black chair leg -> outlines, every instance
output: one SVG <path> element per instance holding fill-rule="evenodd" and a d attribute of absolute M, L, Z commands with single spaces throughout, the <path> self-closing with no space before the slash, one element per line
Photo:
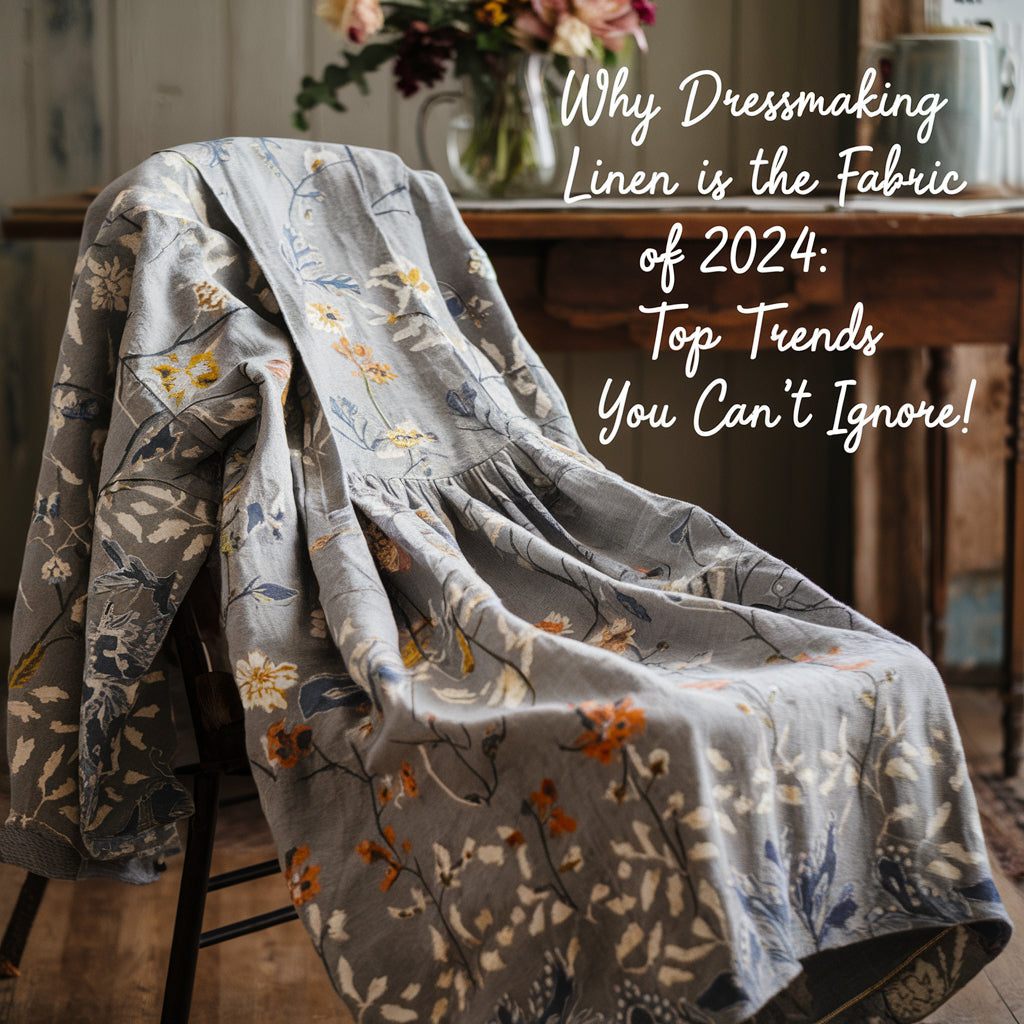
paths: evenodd
<path fill-rule="evenodd" d="M 19 973 L 20 960 L 48 882 L 46 877 L 29 873 L 23 883 L 3 937 L 0 941 L 0 977 L 16 977 Z"/>
<path fill-rule="evenodd" d="M 200 772 L 195 778 L 194 793 L 195 812 L 190 820 L 173 936 L 165 985 L 161 1024 L 187 1024 L 189 1018 L 212 854 L 217 815 L 220 781 L 219 773 Z"/>

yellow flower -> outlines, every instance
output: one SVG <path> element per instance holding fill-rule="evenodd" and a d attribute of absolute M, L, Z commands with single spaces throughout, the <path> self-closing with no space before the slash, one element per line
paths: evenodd
<path fill-rule="evenodd" d="M 249 653 L 247 660 L 239 660 L 236 664 L 236 678 L 244 708 L 249 709 L 258 707 L 268 711 L 277 708 L 285 709 L 287 705 L 283 691 L 294 686 L 298 682 L 297 666 L 287 663 L 275 664 L 259 650 L 254 650 Z"/>
<path fill-rule="evenodd" d="M 481 23 L 494 26 L 499 26 L 508 20 L 508 14 L 505 8 L 505 4 L 504 0 L 489 0 L 476 9 L 476 17 Z"/>
<path fill-rule="evenodd" d="M 420 270 L 414 267 L 407 273 L 401 271 L 397 271 L 397 276 L 402 283 L 421 292 L 426 293 L 430 291 L 430 286 L 422 277 Z"/>
<path fill-rule="evenodd" d="M 213 312 L 218 312 L 224 308 L 226 296 L 222 289 L 214 283 L 205 281 L 193 286 L 197 301 L 200 308 Z"/>
<path fill-rule="evenodd" d="M 307 303 L 307 319 L 310 325 L 316 329 L 330 333 L 343 334 L 343 316 L 337 308 L 323 303 Z"/>
<path fill-rule="evenodd" d="M 384 436 L 394 445 L 399 448 L 408 449 L 418 446 L 423 440 L 437 440 L 434 436 L 426 434 L 409 424 L 400 424 L 395 428 L 387 431 Z"/>
<path fill-rule="evenodd" d="M 375 384 L 382 385 L 391 381 L 397 379 L 397 375 L 392 371 L 389 365 L 375 362 L 371 362 L 365 364 L 362 368 L 368 378 Z"/>
<path fill-rule="evenodd" d="M 160 383 L 178 406 L 186 394 L 194 390 L 207 388 L 219 378 L 219 368 L 211 353 L 203 352 L 192 356 L 186 366 L 180 365 L 178 354 L 172 352 L 167 363 L 154 367 L 155 372 L 160 376 Z"/>

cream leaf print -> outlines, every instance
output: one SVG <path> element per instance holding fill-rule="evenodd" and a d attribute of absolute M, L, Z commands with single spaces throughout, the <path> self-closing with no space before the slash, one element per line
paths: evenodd
<path fill-rule="evenodd" d="M 103 309 L 125 311 L 127 307 L 127 299 L 131 291 L 132 275 L 130 268 L 122 265 L 116 256 L 112 261 L 103 263 L 89 257 L 86 264 L 93 275 L 85 280 L 92 289 L 91 305 L 93 310 Z"/>

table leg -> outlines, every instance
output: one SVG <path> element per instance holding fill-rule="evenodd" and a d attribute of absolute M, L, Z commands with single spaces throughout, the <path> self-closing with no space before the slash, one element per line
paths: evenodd
<path fill-rule="evenodd" d="M 1021 342 L 1011 351 L 1010 395 L 1009 410 L 1011 442 L 1007 468 L 1006 497 L 1006 539 L 1004 595 L 1003 738 L 1003 755 L 1004 773 L 1008 778 L 1016 777 L 1020 764 L 1022 739 L 1024 735 L 1024 387 L 1021 382 L 1024 371 L 1024 333 Z"/>

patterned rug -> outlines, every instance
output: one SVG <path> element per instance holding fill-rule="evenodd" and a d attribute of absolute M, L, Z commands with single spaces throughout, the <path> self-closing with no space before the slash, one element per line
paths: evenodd
<path fill-rule="evenodd" d="M 1024 879 L 1024 782 L 991 775 L 976 776 L 972 780 L 978 798 L 980 815 L 991 858 L 997 862 L 1008 877 L 1018 881 Z"/>

